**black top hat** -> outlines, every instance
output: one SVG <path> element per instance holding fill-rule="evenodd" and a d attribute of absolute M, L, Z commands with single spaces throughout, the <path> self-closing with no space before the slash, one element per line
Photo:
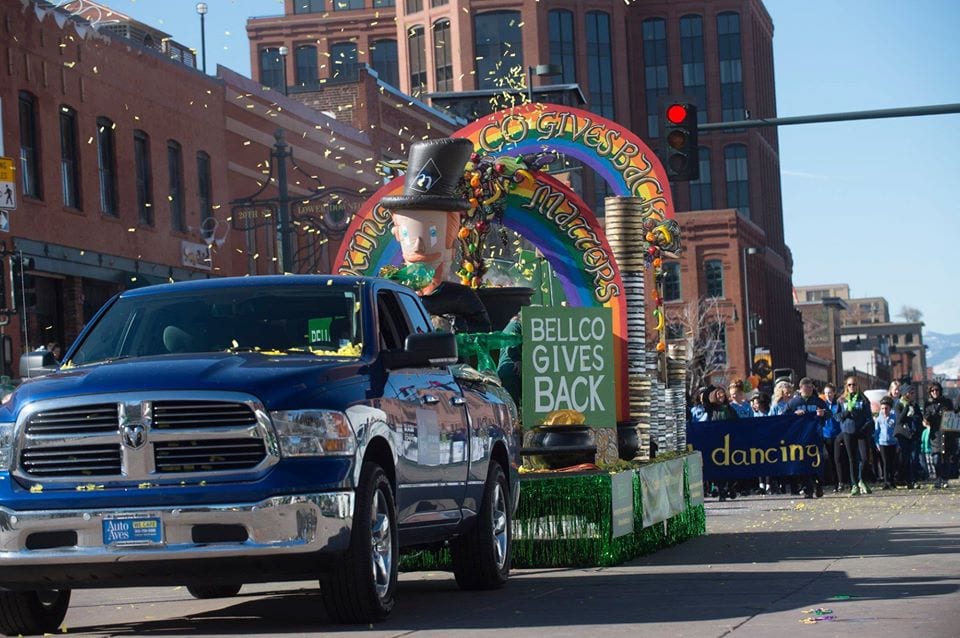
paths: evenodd
<path fill-rule="evenodd" d="M 473 145 L 469 140 L 462 138 L 441 138 L 412 143 L 410 148 L 407 170 L 405 174 L 404 192 L 402 196 L 390 196 L 382 198 L 381 204 L 388 209 L 419 209 L 453 211 L 466 210 L 470 207 L 469 202 L 457 193 L 457 187 L 464 174 L 465 166 L 473 151 Z"/>

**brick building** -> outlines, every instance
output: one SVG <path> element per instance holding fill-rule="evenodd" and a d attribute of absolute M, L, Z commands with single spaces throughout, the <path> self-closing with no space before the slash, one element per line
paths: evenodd
<path fill-rule="evenodd" d="M 540 3 L 533 0 L 405 0 L 395 4 L 390 0 L 285 0 L 284 15 L 249 19 L 252 72 L 265 84 L 292 90 L 339 81 L 352 65 L 368 65 L 405 93 L 423 96 L 463 92 L 509 86 L 555 84 L 579 86 L 590 110 L 631 128 L 656 148 L 658 136 L 657 98 L 665 94 L 690 94 L 699 103 L 701 123 L 776 116 L 772 48 L 773 23 L 760 0 L 660 0 L 629 4 L 612 0 Z M 733 320 L 732 311 L 763 320 L 752 345 L 770 348 L 776 367 L 790 367 L 802 375 L 805 360 L 800 321 L 791 301 L 792 256 L 784 242 L 777 133 L 772 127 L 701 133 L 701 180 L 673 186 L 675 202 L 682 214 L 686 250 L 702 259 L 722 255 L 725 303 L 731 310 L 726 327 L 730 375 L 740 375 L 747 369 L 747 320 Z M 733 228 L 749 223 L 753 243 L 699 246 L 703 225 L 696 217 L 716 218 L 716 208 L 739 211 L 723 224 Z M 707 298 L 707 264 L 683 257 L 683 300 Z M 746 248 L 764 249 L 747 260 L 758 275 L 749 281 L 751 313 L 743 310 L 741 256 Z M 601 215 L 606 185 L 587 173 L 581 182 L 584 198 Z M 559 77 L 532 78 L 531 67 L 547 63 L 561 67 Z M 723 241 L 742 241 L 745 234 L 723 230 Z M 718 272 L 711 263 L 711 282 Z"/>
<path fill-rule="evenodd" d="M 376 77 L 368 76 L 345 91 L 363 91 L 370 103 L 356 119 L 324 113 L 220 66 L 214 78 L 195 70 L 193 56 L 163 33 L 114 12 L 121 24 L 95 25 L 66 5 L 3 3 L 0 7 L 0 29 L 9 45 L 0 49 L 4 81 L 0 83 L 1 151 L 16 161 L 17 209 L 10 213 L 8 232 L 0 234 L 12 256 L 3 263 L 15 269 L 16 290 L 8 290 L 0 306 L 12 311 L 2 334 L 10 343 L 14 359 L 5 363 L 4 372 L 16 374 L 20 353 L 54 341 L 68 346 L 93 314 L 112 295 L 128 287 L 209 276 L 273 273 L 278 271 L 278 238 L 272 220 L 250 230 L 233 220 L 231 202 L 255 195 L 266 199 L 279 195 L 278 164 L 272 155 L 281 129 L 291 157 L 286 163 L 291 215 L 289 246 L 298 272 L 328 272 L 350 214 L 381 181 L 375 170 L 376 160 L 405 154 L 405 144 L 428 134 L 445 135 L 459 126 L 453 119 L 390 91 L 381 91 Z"/>

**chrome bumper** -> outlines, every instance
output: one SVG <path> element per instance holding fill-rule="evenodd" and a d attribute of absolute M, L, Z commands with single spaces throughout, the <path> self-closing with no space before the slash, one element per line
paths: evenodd
<path fill-rule="evenodd" d="M 0 507 L 0 568 L 33 565 L 69 565 L 243 557 L 248 558 L 342 551 L 348 548 L 354 505 L 354 492 L 331 492 L 325 493 L 276 497 L 258 503 L 146 508 L 119 508 L 99 510 L 59 510 L 19 512 Z M 160 518 L 164 539 L 161 544 L 112 546 L 104 544 L 103 521 L 118 516 L 146 516 Z M 194 526 L 225 525 L 246 529 L 246 540 L 231 542 L 194 542 Z M 28 549 L 28 540 L 32 535 L 76 532 L 76 545 L 41 549 Z"/>

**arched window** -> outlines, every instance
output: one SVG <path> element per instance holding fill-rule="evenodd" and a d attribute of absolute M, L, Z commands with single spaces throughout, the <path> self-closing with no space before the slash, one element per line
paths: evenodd
<path fill-rule="evenodd" d="M 20 160 L 21 182 L 23 195 L 40 199 L 42 196 L 41 182 L 40 139 L 39 122 L 37 112 L 37 99 L 33 94 L 20 90 L 19 95 Z"/>
<path fill-rule="evenodd" d="M 475 70 L 478 89 L 488 89 L 506 86 L 504 82 L 510 69 L 517 66 L 524 69 L 521 29 L 521 15 L 519 11 L 495 11 L 474 16 L 475 56 Z"/>
<path fill-rule="evenodd" d="M 718 259 L 709 259 L 704 262 L 704 270 L 706 287 L 705 288 L 705 297 L 711 297 L 721 298 L 724 296 L 723 287 L 723 268 L 722 261 Z"/>
<path fill-rule="evenodd" d="M 724 152 L 726 180 L 726 207 L 739 209 L 746 216 L 750 218 L 748 168 L 747 149 L 744 144 L 732 144 L 725 147 Z"/>
<path fill-rule="evenodd" d="M 722 121 L 736 121 L 744 118 L 744 103 L 742 78 L 740 24 L 739 14 L 731 12 L 717 14 L 718 55 L 721 89 Z"/>
<path fill-rule="evenodd" d="M 713 208 L 712 191 L 712 182 L 710 164 L 710 149 L 706 147 L 699 147 L 698 151 L 699 171 L 699 179 L 689 182 L 690 194 L 690 210 L 705 210 Z"/>
<path fill-rule="evenodd" d="M 677 262 L 665 262 L 663 265 L 663 301 L 675 301 L 681 299 L 680 264 Z"/>
<path fill-rule="evenodd" d="M 550 64 L 560 67 L 562 71 L 559 81 L 565 84 L 576 83 L 576 51 L 572 12 L 568 10 L 552 10 L 548 12 L 549 34 Z"/>
<path fill-rule="evenodd" d="M 298 45 L 295 51 L 295 82 L 297 86 L 306 87 L 312 87 L 318 85 L 318 59 L 316 46 L 312 45 Z"/>
<path fill-rule="evenodd" d="M 260 81 L 261 85 L 266 86 L 278 91 L 283 91 L 283 85 L 284 81 L 283 72 L 283 60 L 278 47 L 265 48 L 260 50 L 259 62 L 260 70 Z"/>
<path fill-rule="evenodd" d="M 98 117 L 96 122 L 97 130 L 98 172 L 100 191 L 101 212 L 107 215 L 118 216 L 117 191 L 116 152 L 115 136 L 114 134 L 115 124 L 106 117 Z"/>
<path fill-rule="evenodd" d="M 201 229 L 205 229 L 209 228 L 208 219 L 213 217 L 212 206 L 212 181 L 210 156 L 204 151 L 197 152 L 197 174 L 198 184 L 197 193 L 201 224 Z"/>
<path fill-rule="evenodd" d="M 357 79 L 358 75 L 358 54 L 356 42 L 341 42 L 330 45 L 329 74 L 330 80 L 346 81 L 352 81 Z"/>
<path fill-rule="evenodd" d="M 168 140 L 167 146 L 168 172 L 168 200 L 170 204 L 171 228 L 175 231 L 186 232 L 185 207 L 183 181 L 183 162 L 181 145 L 174 140 Z"/>
<path fill-rule="evenodd" d="M 150 144 L 148 134 L 141 130 L 134 130 L 134 162 L 136 185 L 138 218 L 140 223 L 147 226 L 154 226 L 152 169 L 150 157 Z"/>
<path fill-rule="evenodd" d="M 397 46 L 397 41 L 392 39 L 385 39 L 372 42 L 370 46 L 371 58 L 372 65 L 381 80 L 395 87 L 399 87 L 398 51 Z"/>
<path fill-rule="evenodd" d="M 698 122 L 704 124 L 707 120 L 707 110 L 705 72 L 705 63 L 703 37 L 703 18 L 698 15 L 687 15 L 680 18 L 681 52 L 683 87 L 683 94 L 693 96 L 698 109 Z"/>
<path fill-rule="evenodd" d="M 610 17 L 607 13 L 596 11 L 586 13 L 586 26 L 587 56 L 589 83 L 589 106 L 591 111 L 612 120 L 615 116 L 612 59 L 612 46 Z"/>
<path fill-rule="evenodd" d="M 433 24 L 433 43 L 435 70 L 435 91 L 442 92 L 453 90 L 453 66 L 451 54 L 451 32 L 449 19 L 442 19 Z"/>
<path fill-rule="evenodd" d="M 411 28 L 408 33 L 408 54 L 410 78 L 410 94 L 416 97 L 423 92 L 426 86 L 427 78 L 427 69 L 425 55 L 425 30 L 422 25 L 418 25 Z"/>
<path fill-rule="evenodd" d="M 61 104 L 59 116 L 61 149 L 61 167 L 63 206 L 82 210 L 80 183 L 80 159 L 78 141 L 78 130 L 77 113 L 73 108 Z"/>
<path fill-rule="evenodd" d="M 644 73 L 645 98 L 647 117 L 647 134 L 651 137 L 658 137 L 659 103 L 659 97 L 669 93 L 667 58 L 666 20 L 660 18 L 653 18 L 642 21 L 642 33 L 644 57 Z"/>

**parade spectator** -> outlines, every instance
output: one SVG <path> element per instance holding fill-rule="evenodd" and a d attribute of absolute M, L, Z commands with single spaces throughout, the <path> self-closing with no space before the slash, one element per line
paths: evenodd
<path fill-rule="evenodd" d="M 736 380 L 729 384 L 727 390 L 730 400 L 730 404 L 736 412 L 739 418 L 749 418 L 753 416 L 753 412 L 751 407 L 745 396 L 742 380 Z"/>
<path fill-rule="evenodd" d="M 752 415 L 754 417 L 765 417 L 770 415 L 771 403 L 771 399 L 770 395 L 764 392 L 758 392 L 751 401 Z"/>
<path fill-rule="evenodd" d="M 901 396 L 901 382 L 898 380 L 892 380 L 888 388 L 888 395 L 891 399 L 894 406 Z"/>
<path fill-rule="evenodd" d="M 706 421 L 706 404 L 710 389 L 709 388 L 701 387 L 694 392 L 693 399 L 693 404 L 690 411 L 690 421 Z"/>
<path fill-rule="evenodd" d="M 824 401 L 816 394 L 814 381 L 808 377 L 803 377 L 799 383 L 799 393 L 788 401 L 786 412 L 798 415 L 814 414 L 818 420 L 818 434 L 822 433 L 823 422 L 831 415 Z M 813 474 L 806 474 L 799 478 L 804 485 L 803 492 L 804 498 L 823 497 L 822 485 Z"/>
<path fill-rule="evenodd" d="M 823 389 L 823 399 L 829 413 L 829 417 L 824 420 L 821 433 L 824 443 L 823 449 L 824 455 L 824 470 L 823 483 L 834 486 L 833 493 L 839 493 L 842 487 L 844 474 L 841 459 L 841 453 L 844 453 L 839 423 L 840 404 L 837 400 L 837 394 L 835 385 L 831 383 L 826 383 Z"/>
<path fill-rule="evenodd" d="M 708 390 L 705 406 L 707 421 L 736 420 L 738 416 L 735 410 L 730 403 L 726 391 L 720 387 L 713 387 Z"/>
<path fill-rule="evenodd" d="M 880 400 L 880 411 L 874 420 L 876 442 L 880 451 L 883 473 L 883 490 L 892 489 L 895 483 L 895 472 L 897 453 L 897 442 L 895 435 L 896 418 L 892 412 L 894 402 L 888 395 Z"/>
<path fill-rule="evenodd" d="M 954 452 L 956 438 L 954 434 L 946 431 L 941 428 L 943 418 L 945 413 L 953 411 L 954 407 L 951 400 L 943 396 L 943 389 L 941 383 L 933 382 L 928 389 L 929 397 L 924 406 L 922 423 L 928 434 L 929 445 L 932 456 L 934 473 L 936 481 L 934 487 L 939 489 L 948 487 L 949 474 L 948 459 Z"/>
<path fill-rule="evenodd" d="M 898 461 L 900 480 L 909 489 L 919 488 L 919 482 L 917 481 L 915 464 L 916 458 L 919 454 L 919 446 L 923 417 L 922 410 L 916 401 L 913 386 L 909 385 L 904 385 L 900 387 L 901 397 L 894 405 L 894 413 L 896 418 L 895 435 L 898 446 Z"/>
<path fill-rule="evenodd" d="M 46 350 L 52 353 L 57 363 L 59 364 L 61 359 L 61 345 L 57 342 L 49 342 L 46 346 Z"/>
<path fill-rule="evenodd" d="M 849 459 L 850 479 L 852 484 L 850 495 L 868 494 L 872 491 L 863 480 L 863 471 L 867 458 L 869 441 L 872 441 L 873 419 L 869 400 L 860 390 L 856 378 L 852 376 L 845 380 L 845 391 L 840 400 L 841 409 L 839 414 L 841 434 Z"/>

